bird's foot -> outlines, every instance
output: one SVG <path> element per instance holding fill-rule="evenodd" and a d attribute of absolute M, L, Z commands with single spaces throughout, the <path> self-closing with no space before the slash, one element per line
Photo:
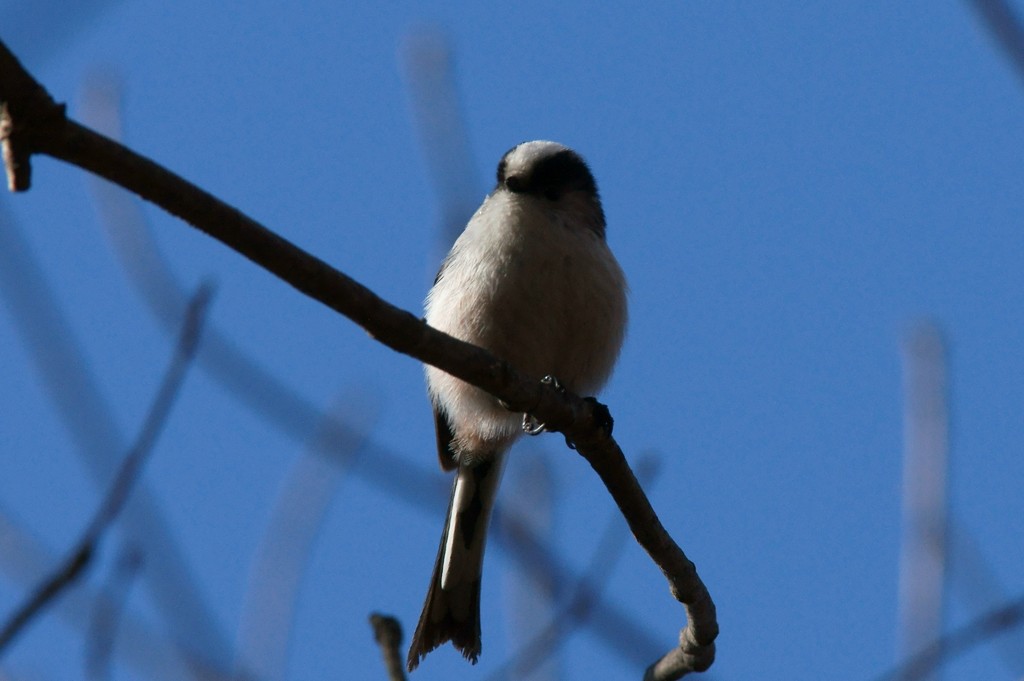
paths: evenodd
<path fill-rule="evenodd" d="M 531 414 L 525 413 L 523 414 L 522 428 L 525 433 L 532 436 L 538 435 L 546 431 L 546 425 Z M 548 374 L 541 381 L 542 385 L 550 385 L 556 390 L 562 393 L 567 392 L 557 378 Z"/>

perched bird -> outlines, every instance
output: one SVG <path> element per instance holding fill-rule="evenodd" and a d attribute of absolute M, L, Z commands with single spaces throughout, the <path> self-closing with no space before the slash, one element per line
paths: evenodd
<path fill-rule="evenodd" d="M 447 256 L 426 299 L 426 322 L 434 328 L 486 349 L 538 380 L 551 375 L 570 392 L 591 396 L 604 385 L 617 358 L 624 336 L 627 316 L 626 279 L 605 241 L 605 219 L 594 178 L 582 158 L 568 147 L 549 141 L 535 141 L 519 144 L 504 155 L 497 168 L 497 185 L 477 210 Z M 481 651 L 479 608 L 482 566 L 487 528 L 506 452 L 525 428 L 524 416 L 507 411 L 495 397 L 438 369 L 427 366 L 426 379 L 434 413 L 439 461 L 444 470 L 457 469 L 445 526 L 424 607 L 406 660 L 410 671 L 432 650 L 449 640 L 474 664 Z"/>

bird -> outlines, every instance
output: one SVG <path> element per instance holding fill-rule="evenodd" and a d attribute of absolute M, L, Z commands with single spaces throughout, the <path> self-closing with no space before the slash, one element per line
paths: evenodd
<path fill-rule="evenodd" d="M 480 346 L 537 380 L 551 380 L 572 393 L 592 396 L 606 383 L 621 350 L 627 323 L 627 283 L 622 270 L 607 244 L 605 217 L 594 176 L 581 156 L 561 143 L 540 140 L 521 143 L 504 153 L 497 167 L 497 182 L 447 254 L 425 302 L 425 323 L 458 339 Z M 480 601 L 482 568 L 487 529 L 507 451 L 524 430 L 532 433 L 544 428 L 526 415 L 513 413 L 488 393 L 428 364 L 424 373 L 433 410 L 439 461 L 443 471 L 456 471 L 447 517 L 427 595 L 406 659 L 411 673 L 428 653 L 449 641 L 474 665 L 481 653 Z"/>

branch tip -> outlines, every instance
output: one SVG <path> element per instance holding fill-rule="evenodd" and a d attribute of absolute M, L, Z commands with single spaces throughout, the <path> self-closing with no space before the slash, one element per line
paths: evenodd
<path fill-rule="evenodd" d="M 399 649 L 402 642 L 402 630 L 400 622 L 393 616 L 374 613 L 368 617 L 373 630 L 375 639 L 381 649 L 388 675 L 389 681 L 404 681 L 406 677 L 402 665 Z"/>
<path fill-rule="evenodd" d="M 41 150 L 48 137 L 53 135 L 66 119 L 64 105 L 56 103 L 46 90 L 32 77 L 4 43 L 0 40 L 0 147 L 9 190 L 13 192 L 27 191 L 31 185 L 31 155 Z"/>

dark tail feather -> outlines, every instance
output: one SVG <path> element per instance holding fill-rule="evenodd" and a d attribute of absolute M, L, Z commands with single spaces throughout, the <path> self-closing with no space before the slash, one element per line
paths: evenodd
<path fill-rule="evenodd" d="M 449 640 L 472 664 L 476 663 L 482 647 L 479 611 L 480 589 L 480 579 L 476 580 L 474 584 L 459 585 L 464 593 L 458 594 L 442 591 L 440 583 L 440 560 L 436 566 L 423 610 L 413 637 L 407 660 L 407 668 L 411 673 L 427 654 Z M 449 603 L 449 597 L 456 597 L 468 604 L 468 610 L 464 613 L 456 614 Z"/>
<path fill-rule="evenodd" d="M 453 489 L 446 522 L 425 603 L 408 653 L 407 666 L 410 673 L 427 654 L 447 641 L 451 641 L 467 660 L 475 664 L 481 651 L 481 633 L 479 612 L 481 575 L 487 527 L 501 471 L 501 457 L 497 456 L 472 467 L 460 467 Z M 448 567 L 447 582 L 442 585 L 446 562 Z"/>

